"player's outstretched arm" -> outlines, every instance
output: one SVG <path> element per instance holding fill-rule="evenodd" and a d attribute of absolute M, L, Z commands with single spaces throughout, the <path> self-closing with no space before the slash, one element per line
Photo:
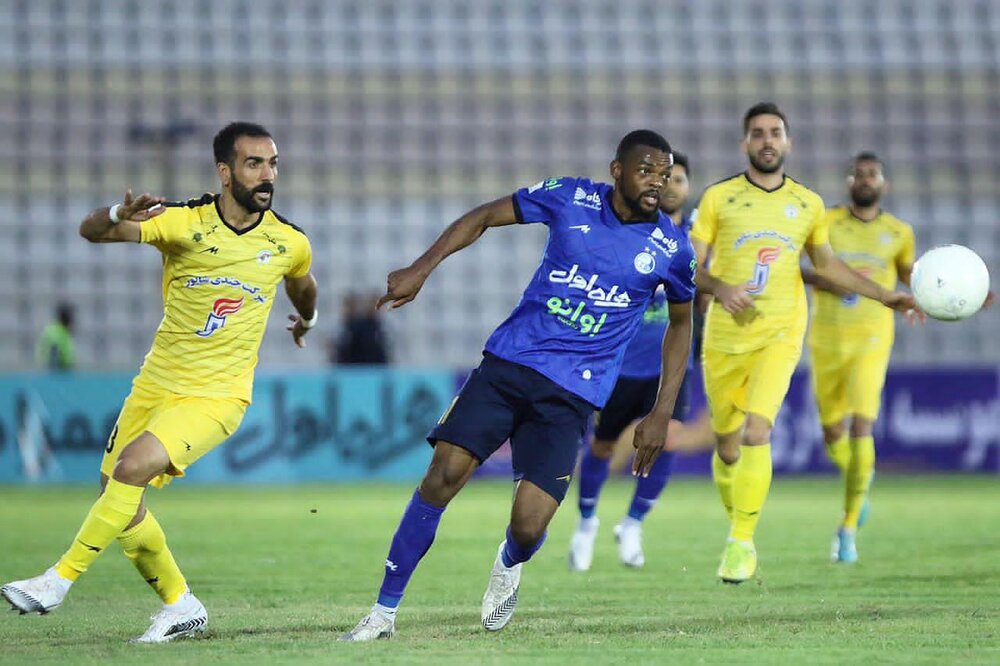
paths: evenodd
<path fill-rule="evenodd" d="M 395 309 L 413 300 L 429 275 L 445 258 L 475 242 L 488 228 L 516 224 L 517 219 L 512 198 L 508 196 L 482 205 L 468 212 L 447 227 L 429 249 L 409 266 L 392 272 L 387 276 L 387 292 L 377 301 L 376 308 L 380 308 L 384 303 L 391 302 L 390 309 Z"/>
<path fill-rule="evenodd" d="M 709 294 L 722 305 L 727 312 L 734 315 L 745 309 L 753 307 L 753 300 L 742 285 L 732 285 L 710 274 L 706 262 L 709 252 L 709 247 L 705 242 L 691 237 L 691 241 L 698 262 L 695 279 L 695 283 L 698 291 Z"/>
<path fill-rule="evenodd" d="M 162 214 L 166 209 L 161 205 L 165 202 L 165 197 L 155 197 L 146 192 L 134 198 L 131 190 L 127 190 L 122 203 L 109 207 L 98 208 L 90 213 L 82 222 L 80 228 L 80 235 L 91 242 L 100 243 L 123 242 L 140 242 L 141 238 L 140 223 Z M 115 218 L 110 217 L 113 209 L 115 213 Z"/>
<path fill-rule="evenodd" d="M 304 276 L 295 278 L 285 277 L 285 291 L 298 313 L 289 314 L 288 318 L 290 322 L 286 329 L 291 332 L 294 343 L 302 349 L 306 346 L 304 337 L 316 322 L 316 304 L 318 291 L 317 282 L 311 273 Z"/>
<path fill-rule="evenodd" d="M 636 450 L 632 471 L 633 475 L 647 477 L 666 442 L 668 428 L 674 409 L 676 399 L 686 371 L 691 347 L 693 302 L 669 304 L 668 308 L 670 324 L 664 337 L 659 389 L 653 408 L 636 426 L 633 443 Z"/>
<path fill-rule="evenodd" d="M 846 291 L 837 287 L 833 282 L 819 274 L 816 270 L 808 266 L 802 266 L 801 269 L 802 278 L 804 283 L 812 286 L 816 289 L 826 291 L 842 297 L 848 295 Z"/>
<path fill-rule="evenodd" d="M 853 270 L 834 253 L 829 243 L 817 245 L 806 244 L 806 248 L 817 274 L 834 286 L 849 293 L 855 293 L 877 301 L 890 308 L 905 312 L 909 310 L 919 310 L 912 295 L 899 291 L 889 291 Z"/>

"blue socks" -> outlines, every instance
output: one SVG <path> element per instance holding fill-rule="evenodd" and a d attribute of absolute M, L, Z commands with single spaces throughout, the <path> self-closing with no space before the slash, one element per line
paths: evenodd
<path fill-rule="evenodd" d="M 431 505 L 421 499 L 418 488 L 413 494 L 393 538 L 385 565 L 385 572 L 377 603 L 387 608 L 397 608 L 403 595 L 405 588 L 417 565 L 432 545 L 444 508 Z"/>
<path fill-rule="evenodd" d="M 633 520 L 641 521 L 655 504 L 659 496 L 667 484 L 672 468 L 674 453 L 665 451 L 659 455 L 653 466 L 648 477 L 638 477 L 633 498 L 628 514 Z"/>
<path fill-rule="evenodd" d="M 501 556 L 502 561 L 505 566 L 509 568 L 521 563 L 528 561 L 543 545 L 547 536 L 547 531 L 535 544 L 525 547 L 516 543 L 513 538 L 510 526 L 508 526 L 506 533 L 506 541 Z"/>
<path fill-rule="evenodd" d="M 582 518 L 586 519 L 594 516 L 600 491 L 609 474 L 610 459 L 595 457 L 590 446 L 586 446 L 580 467 L 579 496 L 578 506 Z"/>

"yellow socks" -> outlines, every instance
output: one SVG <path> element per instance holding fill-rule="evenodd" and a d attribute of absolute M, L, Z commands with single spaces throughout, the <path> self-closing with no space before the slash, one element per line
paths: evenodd
<path fill-rule="evenodd" d="M 120 534 L 117 538 L 124 552 L 145 580 L 166 604 L 175 603 L 183 594 L 188 586 L 167 545 L 165 534 L 153 514 L 147 509 L 145 517 L 140 523 Z"/>
<path fill-rule="evenodd" d="M 737 541 L 751 541 L 764 504 L 768 494 L 772 476 L 771 448 L 770 444 L 755 446 L 741 445 L 741 456 L 732 485 L 733 511 L 733 522 L 730 537 Z"/>
<path fill-rule="evenodd" d="M 845 508 L 843 527 L 856 530 L 859 517 L 871 480 L 875 463 L 875 452 L 873 436 L 850 438 L 850 449 L 851 453 L 850 464 L 846 475 Z"/>
<path fill-rule="evenodd" d="M 135 515 L 140 505 L 145 488 L 124 484 L 110 478 L 104 492 L 93 505 L 69 549 L 54 567 L 63 578 L 74 581 L 85 572 L 102 551 L 122 532 Z"/>
<path fill-rule="evenodd" d="M 724 462 L 716 450 L 712 457 L 712 466 L 713 478 L 718 488 L 721 500 L 728 517 L 731 519 L 733 510 L 733 483 L 736 471 L 739 461 L 732 464 L 728 464 Z"/>
<path fill-rule="evenodd" d="M 826 452 L 828 457 L 836 466 L 840 471 L 842 476 L 846 478 L 851 459 L 851 448 L 847 433 L 843 433 L 838 439 L 831 443 L 826 444 Z"/>

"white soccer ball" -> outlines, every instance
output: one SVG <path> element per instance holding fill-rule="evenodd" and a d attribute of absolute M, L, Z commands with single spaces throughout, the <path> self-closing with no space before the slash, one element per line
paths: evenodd
<path fill-rule="evenodd" d="M 986 264 L 972 249 L 959 245 L 944 245 L 928 250 L 914 264 L 910 286 L 919 307 L 929 316 L 939 320 L 954 321 L 964 319 L 973 315 L 981 308 L 989 292 L 990 278 Z"/>

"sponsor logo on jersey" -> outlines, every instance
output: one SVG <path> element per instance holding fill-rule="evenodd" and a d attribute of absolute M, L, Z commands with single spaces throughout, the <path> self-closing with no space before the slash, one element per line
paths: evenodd
<path fill-rule="evenodd" d="M 213 277 L 205 276 L 194 276 L 188 278 L 184 286 L 186 288 L 194 288 L 204 286 L 226 286 L 238 289 L 252 297 L 255 302 L 264 303 L 267 301 L 267 297 L 259 287 L 248 284 L 236 278 L 224 276 L 217 276 Z"/>
<path fill-rule="evenodd" d="M 781 247 L 766 247 L 760 249 L 757 254 L 757 260 L 755 266 L 753 279 L 746 284 L 746 293 L 753 295 L 758 295 L 763 293 L 769 278 L 770 266 L 780 255 Z"/>
<path fill-rule="evenodd" d="M 860 300 L 860 296 L 855 293 L 849 293 L 841 298 L 843 305 L 850 307 L 856 306 Z M 874 271 L 872 268 L 866 267 L 854 268 L 854 270 L 865 278 L 870 278 Z"/>
<path fill-rule="evenodd" d="M 548 277 L 550 282 L 558 284 L 567 284 L 570 289 L 578 289 L 584 291 L 594 307 L 611 308 L 627 308 L 632 300 L 626 290 L 621 290 L 618 285 L 613 285 L 608 291 L 596 285 L 600 278 L 599 274 L 594 274 L 588 279 L 578 274 L 579 266 L 575 263 L 570 270 L 551 270 Z"/>
<path fill-rule="evenodd" d="M 216 300 L 208 317 L 204 328 L 195 334 L 201 337 L 209 337 L 216 331 L 224 326 L 228 315 L 234 314 L 240 310 L 244 303 L 244 297 L 241 295 L 239 299 L 225 298 L 220 298 Z"/>
<path fill-rule="evenodd" d="M 648 240 L 665 254 L 668 258 L 674 255 L 679 250 L 679 245 L 676 239 L 668 238 L 661 228 L 657 227 L 651 233 Z"/>
<path fill-rule="evenodd" d="M 602 201 L 598 192 L 589 193 L 579 186 L 575 190 L 573 203 L 575 205 L 598 211 L 602 210 Z"/>

